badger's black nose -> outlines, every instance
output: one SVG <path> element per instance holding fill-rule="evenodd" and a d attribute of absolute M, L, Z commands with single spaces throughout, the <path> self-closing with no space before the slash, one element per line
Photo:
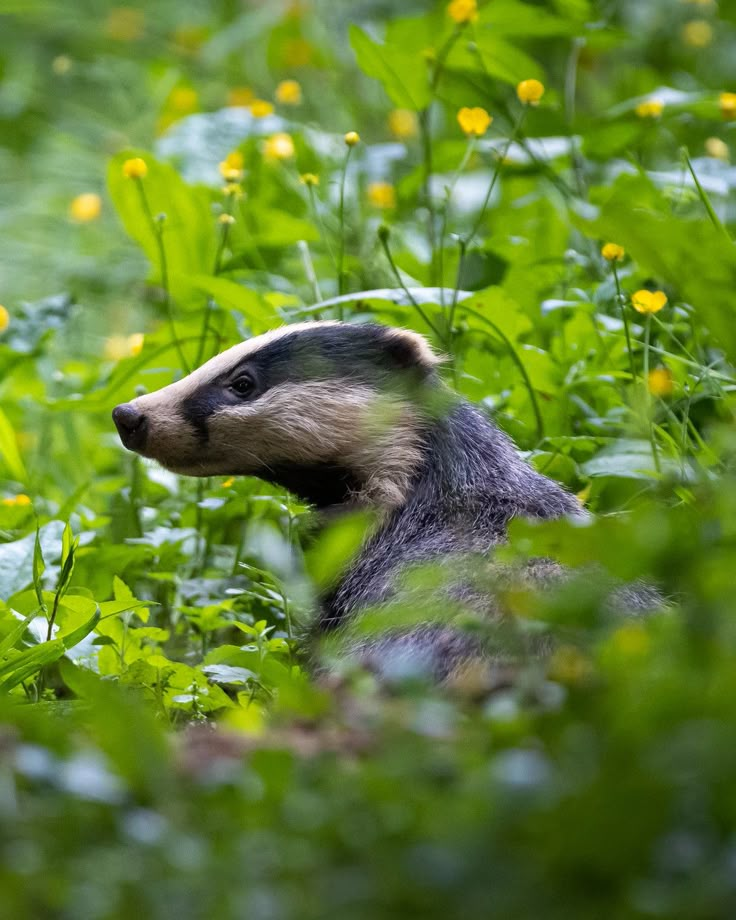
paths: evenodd
<path fill-rule="evenodd" d="M 137 451 L 144 447 L 148 428 L 146 416 L 140 413 L 133 405 L 127 403 L 119 405 L 113 410 L 112 417 L 124 446 L 131 450 Z"/>

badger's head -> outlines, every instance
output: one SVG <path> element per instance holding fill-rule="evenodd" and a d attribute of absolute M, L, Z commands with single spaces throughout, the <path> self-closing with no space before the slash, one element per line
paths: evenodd
<path fill-rule="evenodd" d="M 358 325 L 330 322 L 316 322 L 287 326 L 232 347 L 176 383 L 116 407 L 112 416 L 124 445 L 175 472 L 192 476 L 255 475 L 286 487 L 319 506 L 334 505 L 353 497 L 390 507 L 402 503 L 411 479 L 421 462 L 423 404 L 427 393 L 437 388 L 436 357 L 424 339 L 413 332 L 370 324 Z"/>

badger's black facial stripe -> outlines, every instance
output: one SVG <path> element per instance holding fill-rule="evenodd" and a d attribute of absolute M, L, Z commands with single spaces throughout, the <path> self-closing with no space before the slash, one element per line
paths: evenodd
<path fill-rule="evenodd" d="M 415 346 L 410 339 L 395 335 L 383 326 L 366 324 L 351 326 L 316 326 L 314 330 L 302 330 L 297 334 L 284 336 L 266 344 L 247 358 L 246 364 L 257 368 L 265 389 L 287 382 L 297 382 L 308 379 L 348 379 L 373 385 L 386 384 L 399 371 L 404 379 L 407 370 L 415 368 L 420 376 L 424 376 L 432 370 L 419 361 Z"/>
<path fill-rule="evenodd" d="M 208 383 L 201 386 L 181 403 L 180 414 L 194 429 L 200 441 L 206 444 L 209 438 L 208 423 L 209 418 L 221 409 L 236 406 L 256 397 L 259 392 L 258 377 L 250 366 L 250 362 L 242 362 L 236 368 Z M 251 386 L 241 389 L 239 385 L 240 381 L 247 381 Z"/>

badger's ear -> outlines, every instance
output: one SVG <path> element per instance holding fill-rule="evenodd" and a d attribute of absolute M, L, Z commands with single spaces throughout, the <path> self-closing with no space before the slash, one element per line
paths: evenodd
<path fill-rule="evenodd" d="M 421 368 L 428 371 L 432 369 L 443 360 L 436 355 L 427 341 L 423 336 L 412 331 L 401 329 L 389 329 L 384 342 L 386 352 L 395 366 L 399 368 Z"/>

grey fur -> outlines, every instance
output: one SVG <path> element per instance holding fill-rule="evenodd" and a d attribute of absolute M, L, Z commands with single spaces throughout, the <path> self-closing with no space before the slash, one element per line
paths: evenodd
<path fill-rule="evenodd" d="M 116 409 L 114 415 L 125 444 L 175 470 L 200 475 L 252 472 L 292 488 L 331 511 L 353 508 L 356 495 L 376 507 L 379 522 L 337 584 L 323 598 L 313 635 L 339 639 L 340 654 L 355 658 L 387 678 L 416 668 L 441 681 L 449 679 L 470 662 L 498 663 L 507 655 L 502 642 L 493 649 L 438 616 L 406 629 L 389 627 L 373 639 L 359 633 L 362 612 L 390 608 L 392 601 L 424 610 L 427 602 L 401 586 L 403 573 L 414 564 L 429 563 L 449 575 L 446 590 L 432 601 L 484 611 L 493 623 L 504 624 L 503 604 L 498 599 L 509 582 L 543 588 L 562 581 L 570 575 L 552 560 L 535 560 L 512 570 L 486 560 L 490 551 L 507 540 L 507 524 L 515 517 L 540 520 L 587 516 L 576 498 L 555 482 L 536 472 L 520 457 L 511 441 L 481 412 L 450 392 L 440 380 L 428 344 L 416 334 L 381 327 L 314 323 L 283 329 L 229 350 L 181 382 Z M 396 416 L 395 427 L 379 426 L 377 435 L 355 423 L 356 381 L 379 404 L 383 394 L 392 393 L 405 409 Z M 309 437 L 319 436 L 320 451 L 312 445 L 309 463 L 299 460 L 300 425 L 284 426 L 282 406 L 312 392 L 320 403 Z M 230 375 L 246 361 L 263 389 L 250 398 L 261 414 L 238 410 L 238 399 L 229 388 Z M 659 595 L 647 586 L 627 586 L 612 594 L 612 605 L 634 611 L 659 606 Z M 277 460 L 241 469 L 241 450 L 258 457 L 268 445 L 258 443 L 269 433 L 285 446 Z M 388 488 L 371 490 L 371 473 L 391 451 L 401 459 Z M 343 442 L 357 441 L 348 453 L 333 456 L 334 412 L 340 415 Z M 268 399 L 286 381 L 290 396 L 280 404 Z M 478 587 L 478 573 L 494 580 L 498 591 Z M 548 650 L 546 639 L 524 649 L 536 654 Z M 392 497 L 384 505 L 375 495 Z M 212 448 L 211 427 L 218 433 Z M 333 385 L 314 388 L 315 381 Z"/>

